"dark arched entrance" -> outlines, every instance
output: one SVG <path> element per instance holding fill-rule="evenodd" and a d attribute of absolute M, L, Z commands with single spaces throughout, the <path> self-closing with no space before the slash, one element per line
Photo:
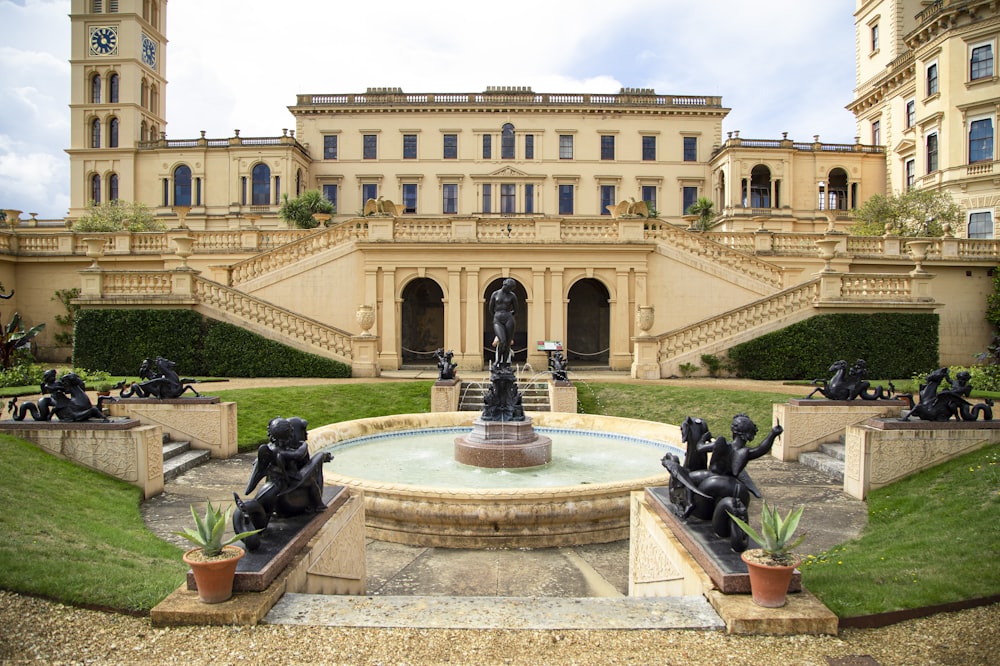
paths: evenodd
<path fill-rule="evenodd" d="M 418 278 L 407 284 L 402 293 L 401 318 L 401 341 L 402 363 L 407 364 L 435 364 L 433 352 L 444 347 L 444 315 L 443 292 L 436 282 L 428 278 Z"/>
<path fill-rule="evenodd" d="M 524 363 L 527 359 L 527 345 L 528 315 L 526 290 L 516 279 L 513 291 L 517 297 L 518 303 L 515 313 L 515 329 L 512 346 L 514 353 L 514 362 Z M 494 291 L 500 289 L 504 278 L 497 278 L 488 285 L 484 292 L 484 315 L 483 349 L 484 367 L 494 358 L 492 343 L 495 336 L 493 329 L 493 317 L 490 312 L 489 305 L 490 298 Z"/>
<path fill-rule="evenodd" d="M 588 364 L 609 365 L 610 330 L 610 297 L 607 289 L 599 280 L 588 278 L 574 283 L 568 293 L 566 357 L 572 364 Z"/>

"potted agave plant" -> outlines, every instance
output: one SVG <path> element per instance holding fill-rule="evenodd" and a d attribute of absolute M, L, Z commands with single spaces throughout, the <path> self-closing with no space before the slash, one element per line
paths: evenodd
<path fill-rule="evenodd" d="M 192 504 L 191 509 L 196 529 L 187 528 L 182 532 L 174 532 L 194 543 L 198 547 L 188 550 L 182 558 L 192 569 L 200 601 L 204 603 L 220 603 L 231 598 L 235 572 L 239 561 L 245 554 L 244 550 L 232 544 L 244 538 L 262 532 L 259 529 L 238 534 L 224 541 L 223 536 L 232 512 L 231 506 L 223 513 L 221 508 L 214 508 L 208 500 L 204 518 L 198 516 Z"/>
<path fill-rule="evenodd" d="M 738 517 L 730 515 L 735 523 L 761 547 L 744 551 L 741 556 L 747 566 L 750 578 L 752 598 L 755 603 L 763 607 L 774 608 L 785 606 L 788 588 L 794 571 L 802 559 L 791 551 L 803 541 L 804 535 L 793 539 L 804 509 L 801 505 L 782 518 L 776 507 L 769 507 L 765 500 L 762 510 L 760 533 Z"/>

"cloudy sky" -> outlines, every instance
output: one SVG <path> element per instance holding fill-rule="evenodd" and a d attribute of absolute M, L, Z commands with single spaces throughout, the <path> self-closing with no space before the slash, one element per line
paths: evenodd
<path fill-rule="evenodd" d="M 743 138 L 778 138 L 787 131 L 793 140 L 851 143 L 856 132 L 853 116 L 843 108 L 851 101 L 854 84 L 854 0 L 769 0 L 755 3 L 742 0 L 509 0 L 499 5 L 457 0 L 343 2 L 334 0 L 170 0 L 168 5 L 167 138 L 228 137 L 238 127 L 243 136 L 274 136 L 295 125 L 287 108 L 299 93 L 351 93 L 375 86 L 396 86 L 407 92 L 477 92 L 491 85 L 529 86 L 538 93 L 615 93 L 622 87 L 652 87 L 660 94 L 719 95 L 731 111 L 723 125 L 724 131 L 739 130 Z M 69 0 L 0 0 L 0 137 L 0 207 L 38 213 L 41 219 L 63 218 L 69 206 L 69 86 Z"/>

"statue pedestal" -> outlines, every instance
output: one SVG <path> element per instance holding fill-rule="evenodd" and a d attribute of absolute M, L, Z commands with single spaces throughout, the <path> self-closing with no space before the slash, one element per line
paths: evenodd
<path fill-rule="evenodd" d="M 659 361 L 659 341 L 652 337 L 633 337 L 634 349 L 633 362 L 631 368 L 631 378 L 636 379 L 651 380 L 660 378 L 661 372 Z"/>
<path fill-rule="evenodd" d="M 568 381 L 550 381 L 548 384 L 550 407 L 550 412 L 560 412 L 577 413 L 577 388 Z"/>
<path fill-rule="evenodd" d="M 449 380 L 437 380 L 433 385 L 431 391 L 431 412 L 445 412 L 458 411 L 461 386 L 461 380 L 457 378 Z"/>
<path fill-rule="evenodd" d="M 228 459 L 238 452 L 237 429 L 237 410 L 235 402 L 221 402 L 217 396 L 202 396 L 171 399 L 139 398 L 123 398 L 107 404 L 111 416 L 126 416 L 136 419 L 145 425 L 157 425 L 175 441 L 190 441 L 192 449 L 209 450 L 213 459 Z"/>
<path fill-rule="evenodd" d="M 518 468 L 539 466 L 551 462 L 551 438 L 535 434 L 530 416 L 521 421 L 485 421 L 480 418 L 474 420 L 472 433 L 455 438 L 455 460 L 460 463 L 479 467 L 494 468 Z"/>
<path fill-rule="evenodd" d="M 899 417 L 907 403 L 902 400 L 879 400 L 873 401 L 859 400 L 792 399 L 785 403 L 774 403 L 772 411 L 773 423 L 782 425 L 784 432 L 771 449 L 772 456 L 786 462 L 798 461 L 800 454 L 818 450 L 821 444 L 839 441 L 848 426 L 860 423 L 870 418 L 881 417 Z"/>

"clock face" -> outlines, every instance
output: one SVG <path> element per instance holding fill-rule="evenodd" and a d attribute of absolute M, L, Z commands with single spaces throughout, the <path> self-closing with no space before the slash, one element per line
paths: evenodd
<path fill-rule="evenodd" d="M 117 28 L 112 26 L 93 26 L 90 30 L 90 52 L 92 55 L 101 56 L 113 55 L 117 53 Z"/>
<path fill-rule="evenodd" d="M 156 70 L 157 62 L 157 43 L 147 36 L 148 35 L 142 34 L 142 62 L 151 68 Z"/>

